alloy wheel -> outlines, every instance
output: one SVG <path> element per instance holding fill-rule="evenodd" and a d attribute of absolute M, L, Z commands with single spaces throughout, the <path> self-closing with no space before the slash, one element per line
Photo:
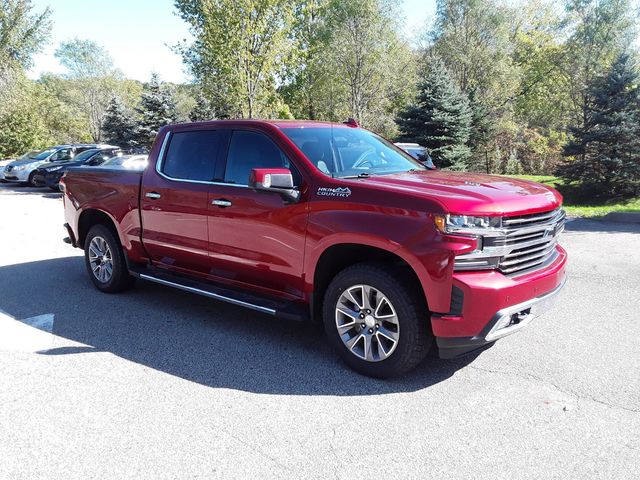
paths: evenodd
<path fill-rule="evenodd" d="M 361 284 L 350 287 L 343 291 L 338 300 L 335 310 L 335 321 L 339 336 L 344 344 L 350 352 L 361 359 L 371 362 L 377 362 L 388 358 L 393 352 L 398 344 L 400 328 L 397 314 L 391 302 L 380 290 L 368 285 Z"/>
<path fill-rule="evenodd" d="M 113 274 L 113 261 L 111 249 L 105 239 L 99 236 L 94 236 L 89 245 L 89 260 L 92 272 L 96 279 L 102 283 L 108 283 Z"/>

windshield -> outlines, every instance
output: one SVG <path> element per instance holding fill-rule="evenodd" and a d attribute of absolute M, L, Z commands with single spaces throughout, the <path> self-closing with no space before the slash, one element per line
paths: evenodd
<path fill-rule="evenodd" d="M 35 159 L 39 153 L 40 154 L 42 151 L 40 150 L 34 150 L 26 153 L 20 157 L 19 156 L 19 160 L 31 159 Z"/>
<path fill-rule="evenodd" d="M 321 127 L 299 128 L 283 128 L 282 130 L 321 172 L 334 177 L 350 177 L 391 174 L 413 170 L 425 170 L 424 166 L 386 140 L 373 133 L 366 130 L 341 127 L 332 128 L 328 127 Z"/>
<path fill-rule="evenodd" d="M 74 163 L 76 161 L 81 162 L 89 159 L 93 156 L 98 152 L 101 151 L 98 149 L 89 149 L 76 155 L 73 159 Z"/>
<path fill-rule="evenodd" d="M 45 160 L 51 155 L 56 152 L 56 149 L 48 149 L 46 150 L 29 152 L 27 157 L 26 158 L 34 160 Z"/>

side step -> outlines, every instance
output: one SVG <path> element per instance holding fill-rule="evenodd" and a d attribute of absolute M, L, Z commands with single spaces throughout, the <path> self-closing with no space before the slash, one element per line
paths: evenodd
<path fill-rule="evenodd" d="M 299 321 L 305 321 L 310 319 L 309 310 L 307 306 L 303 304 L 260 295 L 232 288 L 171 273 L 152 267 L 145 268 L 135 267 L 130 269 L 130 273 L 138 278 L 211 298 L 281 318 Z"/>

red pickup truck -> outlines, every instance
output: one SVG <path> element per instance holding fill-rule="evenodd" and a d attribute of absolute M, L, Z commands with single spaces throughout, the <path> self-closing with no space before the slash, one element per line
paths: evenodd
<path fill-rule="evenodd" d="M 431 347 L 446 359 L 490 346 L 497 339 L 517 331 L 537 316 L 564 285 L 567 254 L 557 242 L 566 221 L 559 192 L 537 183 L 495 176 L 429 170 L 391 143 L 351 122 L 344 124 L 304 121 L 227 120 L 166 126 L 158 133 L 145 171 L 99 168 L 72 169 L 61 179 L 69 244 L 84 249 L 88 274 L 98 290 L 111 293 L 129 288 L 137 277 L 281 317 L 322 321 L 330 342 L 348 365 L 367 376 L 390 377 L 407 371 L 423 360 Z"/>

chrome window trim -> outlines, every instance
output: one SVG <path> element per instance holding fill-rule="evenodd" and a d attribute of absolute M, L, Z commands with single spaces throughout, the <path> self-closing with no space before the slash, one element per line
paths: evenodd
<path fill-rule="evenodd" d="M 243 185 L 224 182 L 206 181 L 186 179 L 182 179 L 169 176 L 162 171 L 162 167 L 164 163 L 166 151 L 170 139 L 173 135 L 173 132 L 168 132 L 165 136 L 160 150 L 158 155 L 158 159 L 156 163 L 156 173 L 163 178 L 175 182 L 179 182 L 197 184 L 212 185 L 229 186 L 234 187 L 251 188 L 247 185 Z"/>

